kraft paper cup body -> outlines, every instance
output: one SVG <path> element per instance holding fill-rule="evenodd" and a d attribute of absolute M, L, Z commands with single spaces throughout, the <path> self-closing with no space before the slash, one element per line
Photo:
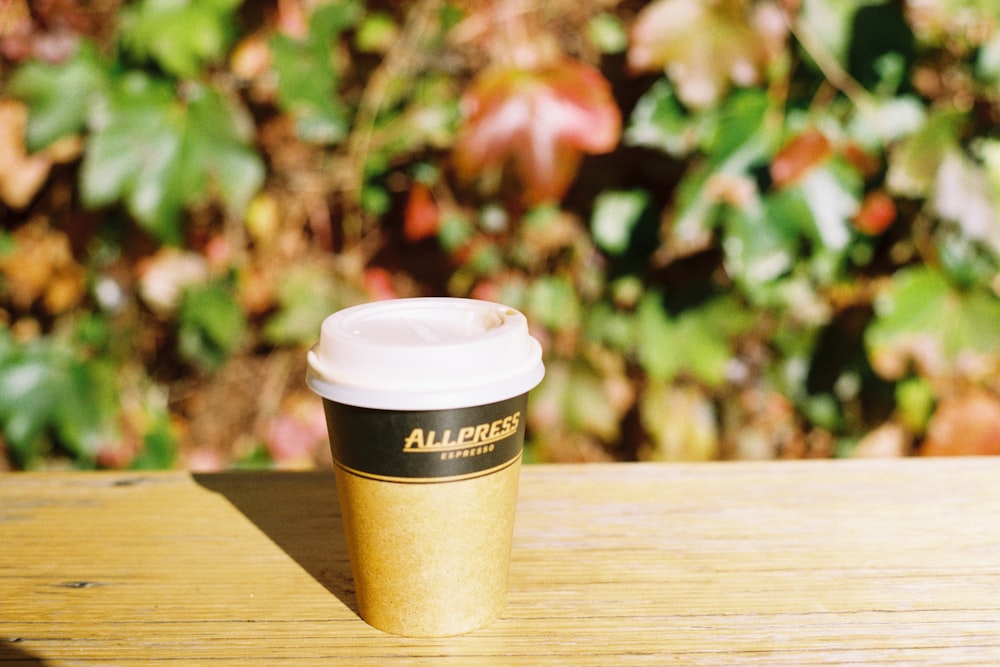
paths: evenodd
<path fill-rule="evenodd" d="M 320 342 L 309 353 L 308 385 L 323 398 L 359 613 L 366 622 L 381 630 L 403 636 L 450 636 L 480 628 L 500 616 L 505 602 L 528 391 L 539 383 L 544 372 L 539 344 L 530 335 L 523 314 L 500 304 L 467 299 L 420 298 L 383 301 L 337 311 L 322 323 Z"/>

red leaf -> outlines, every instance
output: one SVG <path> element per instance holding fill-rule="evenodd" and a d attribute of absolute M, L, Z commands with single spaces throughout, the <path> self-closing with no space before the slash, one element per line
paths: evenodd
<path fill-rule="evenodd" d="M 873 235 L 881 234 L 895 220 L 897 212 L 894 200 L 884 191 L 878 190 L 867 193 L 858 211 L 853 220 L 854 227 L 864 234 Z"/>
<path fill-rule="evenodd" d="M 795 183 L 811 170 L 831 156 L 832 148 L 830 141 L 819 130 L 809 129 L 798 135 L 786 144 L 777 154 L 771 164 L 770 169 L 771 177 L 776 187 L 781 188 Z"/>
<path fill-rule="evenodd" d="M 392 273 L 386 269 L 381 267 L 371 267 L 364 270 L 363 278 L 364 286 L 369 295 L 375 300 L 386 300 L 398 297 L 393 282 Z"/>
<path fill-rule="evenodd" d="M 463 121 L 453 155 L 459 175 L 471 180 L 486 171 L 513 167 L 523 187 L 523 200 L 530 204 L 556 200 L 564 195 L 576 174 L 583 153 L 597 154 L 611 151 L 617 144 L 621 128 L 621 116 L 612 94 L 610 85 L 597 69 L 576 61 L 564 58 L 536 70 L 496 67 L 483 71 L 472 83 L 463 98 Z"/>
<path fill-rule="evenodd" d="M 411 188 L 404 214 L 404 225 L 403 232 L 406 239 L 412 242 L 416 242 L 437 235 L 440 223 L 440 212 L 432 196 L 430 189 L 424 184 L 417 182 Z"/>

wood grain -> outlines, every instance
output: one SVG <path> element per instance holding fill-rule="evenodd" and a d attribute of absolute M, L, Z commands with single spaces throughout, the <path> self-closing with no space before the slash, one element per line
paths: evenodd
<path fill-rule="evenodd" d="M 332 473 L 238 473 L 194 476 L 184 473 L 24 473 L 0 475 L 0 665 L 424 665 L 687 665 L 1000 664 L 1000 458 L 746 463 L 531 466 L 523 468 L 507 607 L 501 619 L 480 631 L 449 639 L 403 639 L 376 631 L 358 619 Z"/>

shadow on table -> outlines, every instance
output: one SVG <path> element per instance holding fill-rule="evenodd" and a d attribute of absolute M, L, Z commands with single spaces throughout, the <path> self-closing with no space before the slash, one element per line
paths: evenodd
<path fill-rule="evenodd" d="M 314 578 L 357 614 L 357 605 L 333 473 L 314 472 L 285 472 L 269 471 L 214 474 L 194 474 L 193 478 L 201 486 L 223 496 Z"/>
<path fill-rule="evenodd" d="M 13 667 L 27 667 L 34 666 L 41 667 L 49 664 L 43 659 L 35 656 L 19 647 L 14 643 L 0 639 L 0 665 L 5 667 L 9 665 Z"/>

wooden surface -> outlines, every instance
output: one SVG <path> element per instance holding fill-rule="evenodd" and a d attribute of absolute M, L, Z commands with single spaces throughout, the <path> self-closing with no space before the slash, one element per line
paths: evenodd
<path fill-rule="evenodd" d="M 402 639 L 373 630 L 357 617 L 331 473 L 189 475 L 184 473 L 0 474 L 0 665 L 474 665 L 685 665 L 1000 664 L 1000 459 L 908 459 L 887 461 L 527 466 L 522 473 L 508 604 L 503 618 L 482 630 L 450 639 Z"/>

